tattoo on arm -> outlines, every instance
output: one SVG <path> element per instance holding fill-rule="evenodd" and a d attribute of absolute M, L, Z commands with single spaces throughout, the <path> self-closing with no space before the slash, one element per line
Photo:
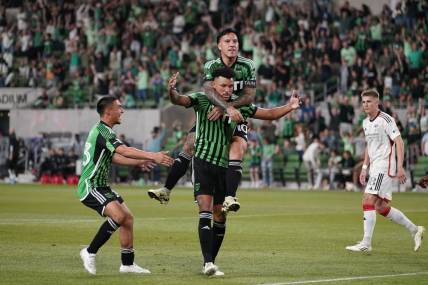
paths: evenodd
<path fill-rule="evenodd" d="M 216 106 L 218 106 L 225 110 L 227 109 L 228 105 L 223 99 L 219 97 L 216 91 L 211 86 L 210 82 L 206 82 L 204 85 L 204 90 L 206 95 L 210 102 Z"/>
<path fill-rule="evenodd" d="M 182 95 L 175 89 L 170 89 L 169 94 L 170 100 L 173 104 L 185 106 L 190 106 L 191 102 L 190 98 L 187 96 Z"/>
<path fill-rule="evenodd" d="M 231 103 L 232 106 L 236 108 L 237 107 L 239 107 L 253 103 L 255 98 L 256 90 L 255 88 L 245 88 L 244 90 L 244 94 L 232 102 Z"/>

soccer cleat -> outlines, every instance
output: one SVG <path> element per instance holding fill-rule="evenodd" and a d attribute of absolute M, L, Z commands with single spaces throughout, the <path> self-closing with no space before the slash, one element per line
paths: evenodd
<path fill-rule="evenodd" d="M 92 254 L 87 251 L 87 248 L 85 248 L 80 251 L 80 255 L 83 262 L 84 267 L 88 273 L 95 275 L 96 275 L 96 254 Z"/>
<path fill-rule="evenodd" d="M 226 196 L 224 201 L 223 203 L 222 212 L 226 213 L 226 215 L 229 211 L 233 211 L 235 212 L 239 210 L 240 208 L 240 204 L 237 200 L 237 198 L 230 196 Z"/>
<path fill-rule="evenodd" d="M 141 267 L 134 263 L 133 265 L 121 265 L 119 271 L 121 273 L 129 273 L 146 274 L 150 274 L 151 272 L 147 269 Z"/>
<path fill-rule="evenodd" d="M 152 189 L 148 190 L 148 194 L 150 198 L 158 200 L 161 204 L 168 204 L 171 190 L 168 189 L 164 187 L 157 189 Z"/>
<path fill-rule="evenodd" d="M 223 277 L 225 275 L 224 272 L 221 271 L 217 269 L 214 274 L 209 277 L 215 278 L 218 277 Z"/>
<path fill-rule="evenodd" d="M 362 242 L 358 242 L 357 244 L 351 246 L 347 246 L 346 249 L 351 251 L 358 252 L 368 252 L 372 251 L 372 247 L 369 245 L 367 245 Z"/>
<path fill-rule="evenodd" d="M 218 269 L 218 267 L 211 262 L 207 262 L 207 264 L 206 262 L 203 268 L 202 273 L 208 276 L 211 276 L 215 274 L 215 273 Z"/>
<path fill-rule="evenodd" d="M 425 232 L 425 227 L 421 226 L 419 226 L 418 225 L 416 234 L 414 236 L 414 240 L 415 244 L 414 251 L 418 251 L 421 246 L 424 232 Z"/>

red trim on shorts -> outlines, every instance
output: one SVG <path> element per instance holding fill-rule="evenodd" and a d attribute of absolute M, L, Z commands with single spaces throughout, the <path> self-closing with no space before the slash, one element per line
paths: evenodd
<path fill-rule="evenodd" d="M 381 215 L 386 217 L 389 213 L 391 209 L 391 207 L 388 207 L 386 208 L 382 211 L 377 212 Z"/>
<path fill-rule="evenodd" d="M 363 204 L 363 211 L 368 211 L 375 210 L 375 206 L 370 204 Z"/>

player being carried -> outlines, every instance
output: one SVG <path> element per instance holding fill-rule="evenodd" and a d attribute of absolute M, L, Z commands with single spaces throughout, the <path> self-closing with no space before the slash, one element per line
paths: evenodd
<path fill-rule="evenodd" d="M 187 95 L 180 95 L 176 88 L 178 72 L 169 79 L 168 92 L 170 99 L 173 104 L 194 108 L 197 119 L 196 123 L 195 152 L 193 158 L 193 164 L 194 193 L 199 209 L 199 218 L 198 231 L 202 254 L 204 259 L 203 274 L 218 276 L 224 275 L 214 263 L 224 238 L 226 227 L 226 213 L 222 210 L 226 192 L 226 185 L 227 169 L 229 165 L 229 150 L 234 132 L 238 124 L 227 115 L 223 116 L 217 120 L 209 120 L 209 115 L 215 107 L 204 92 L 198 92 Z M 245 105 L 239 108 L 240 114 L 245 118 L 249 117 L 266 120 L 275 120 L 298 108 L 300 104 L 299 96 L 294 91 L 288 104 L 275 108 L 269 109 L 259 108 L 252 104 Z M 234 70 L 228 67 L 224 67 L 213 70 L 212 75 L 212 87 L 226 102 L 230 102 L 234 84 Z"/>
<path fill-rule="evenodd" d="M 220 57 L 216 59 L 206 62 L 204 66 L 204 92 L 209 99 L 215 106 L 207 115 L 207 119 L 214 121 L 222 117 L 225 112 L 233 120 L 239 122 L 232 137 L 229 153 L 228 169 L 226 175 L 226 197 L 223 206 L 223 212 L 236 211 L 240 209 L 240 204 L 236 198 L 236 193 L 242 177 L 242 162 L 247 146 L 247 124 L 241 114 L 236 108 L 247 105 L 252 103 L 254 99 L 256 90 L 256 73 L 253 61 L 244 57 L 238 55 L 239 47 L 239 40 L 237 32 L 232 29 L 224 29 L 217 37 L 217 41 Z M 191 159 L 194 154 L 195 130 L 194 126 L 189 132 L 183 150 L 175 161 L 167 177 L 164 187 L 157 189 L 150 189 L 147 195 L 157 200 L 162 204 L 167 204 L 169 200 L 171 191 L 181 177 L 186 173 Z M 210 83 L 214 80 L 213 71 L 221 67 L 229 67 L 233 69 L 234 75 L 233 97 L 231 101 L 227 102 L 215 92 Z"/>

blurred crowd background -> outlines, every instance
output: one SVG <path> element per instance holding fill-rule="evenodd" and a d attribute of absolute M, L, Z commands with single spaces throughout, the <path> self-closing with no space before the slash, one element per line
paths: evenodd
<path fill-rule="evenodd" d="M 308 182 L 308 188 L 356 188 L 355 173 L 365 146 L 361 125 L 364 115 L 361 111 L 359 95 L 364 88 L 375 87 L 382 96 L 383 110 L 396 119 L 406 143 L 406 168 L 420 177 L 428 167 L 428 123 L 426 111 L 428 105 L 428 1 L 388 1 L 379 13 L 373 14 L 368 4 L 356 8 L 347 1 L 316 0 L 312 1 L 260 0 L 236 1 L 216 0 L 194 1 L 146 1 L 140 0 L 96 1 L 5 0 L 0 3 L 0 87 L 40 87 L 43 91 L 31 108 L 60 109 L 93 107 L 98 97 L 109 94 L 119 96 L 126 108 L 163 108 L 170 103 L 166 99 L 166 81 L 173 72 L 179 71 L 182 77 L 179 88 L 184 92 L 201 88 L 203 63 L 217 57 L 216 34 L 225 27 L 232 27 L 240 33 L 241 54 L 254 60 L 257 72 L 256 104 L 267 108 L 286 103 L 291 89 L 298 89 L 304 100 L 302 108 L 285 120 L 260 124 L 250 122 L 250 146 L 247 157 L 247 178 L 252 180 L 252 186 L 286 185 L 287 181 Z M 19 142 L 26 155 L 24 169 L 28 170 L 30 162 L 38 180 L 44 171 L 46 159 L 65 155 L 72 161 L 80 156 L 85 134 L 58 133 Z M 160 126 L 152 132 L 161 136 L 162 129 L 169 134 L 157 140 L 161 149 L 178 150 L 186 131 L 177 122 L 172 126 Z M 165 171 L 151 174 L 145 179 L 156 182 L 161 181 Z M 1 148 L 7 153 L 8 134 L 3 134 L 4 138 Z M 147 148 L 151 142 L 134 142 L 129 139 L 129 143 Z M 126 176 L 131 180 L 140 179 L 138 172 Z M 68 162 L 56 170 L 72 167 L 73 162 Z"/>

